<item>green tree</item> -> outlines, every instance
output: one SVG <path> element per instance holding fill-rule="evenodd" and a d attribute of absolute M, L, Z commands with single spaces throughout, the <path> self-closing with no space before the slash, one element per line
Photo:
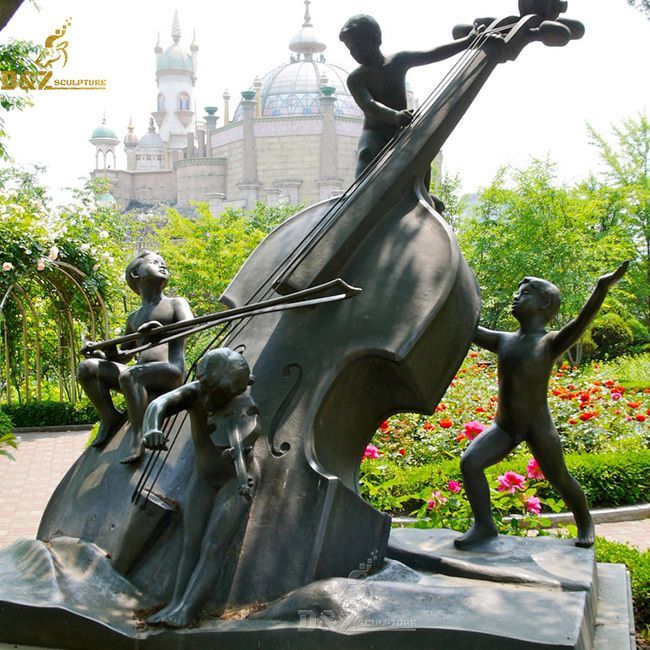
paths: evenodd
<path fill-rule="evenodd" d="M 593 128 L 588 126 L 592 144 L 597 148 L 605 168 L 599 178 L 591 179 L 592 186 L 596 193 L 606 197 L 610 205 L 609 213 L 614 219 L 628 228 L 636 245 L 635 255 L 637 262 L 630 270 L 629 274 L 632 281 L 632 290 L 637 299 L 632 307 L 643 322 L 650 325 L 650 122 L 645 114 L 641 113 L 635 118 L 628 118 L 612 128 L 613 134 L 612 140 L 607 139 Z"/>
<path fill-rule="evenodd" d="M 629 256 L 633 248 L 629 235 L 616 224 L 607 223 L 606 213 L 607 197 L 584 188 L 570 189 L 557 183 L 554 165 L 548 161 L 536 160 L 526 169 L 501 168 L 492 184 L 480 194 L 479 201 L 472 213 L 460 222 L 458 235 L 461 247 L 481 286 L 483 303 L 482 320 L 486 326 L 511 328 L 516 325 L 510 314 L 511 295 L 524 276 L 537 276 L 550 280 L 559 286 L 563 294 L 563 304 L 559 317 L 560 324 L 573 317 L 582 305 L 598 276 L 607 270 L 612 269 Z"/>
<path fill-rule="evenodd" d="M 20 75 L 27 72 L 36 74 L 38 69 L 33 61 L 42 48 L 28 41 L 14 41 L 4 44 L 0 44 L 0 75 L 3 79 L 8 75 Z M 0 93 L 0 108 L 5 111 L 16 110 L 22 110 L 31 105 L 31 100 L 27 92 L 13 91 L 10 93 Z M 0 116 L 0 158 L 7 160 L 9 156 L 4 142 L 8 135 L 4 129 L 4 119 Z"/>
<path fill-rule="evenodd" d="M 213 215 L 206 204 L 197 204 L 197 218 L 187 219 L 171 208 L 168 212 L 167 221 L 163 226 L 156 229 L 157 248 L 166 260 L 171 271 L 170 290 L 186 298 L 196 314 L 210 313 L 219 310 L 219 297 L 250 254 L 268 232 L 291 215 L 298 209 L 294 206 L 267 206 L 259 202 L 252 211 L 228 208 L 219 216 Z"/>
<path fill-rule="evenodd" d="M 650 18 L 650 0 L 627 0 L 629 5 L 643 12 Z"/>

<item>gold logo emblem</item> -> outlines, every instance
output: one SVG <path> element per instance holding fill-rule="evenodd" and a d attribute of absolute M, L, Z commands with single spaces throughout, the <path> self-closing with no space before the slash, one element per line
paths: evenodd
<path fill-rule="evenodd" d="M 108 85 L 105 79 L 80 78 L 72 79 L 62 79 L 54 77 L 54 69 L 67 67 L 68 59 L 68 53 L 69 41 L 65 38 L 72 24 L 72 19 L 68 18 L 64 23 L 45 39 L 43 49 L 34 63 L 39 70 L 26 72 L 21 74 L 11 71 L 0 71 L 0 86 L 2 90 L 12 90 L 16 89 L 29 90 L 105 90 Z"/>

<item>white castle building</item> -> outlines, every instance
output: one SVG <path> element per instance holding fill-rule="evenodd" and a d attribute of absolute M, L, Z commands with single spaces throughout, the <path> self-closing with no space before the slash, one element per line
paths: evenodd
<path fill-rule="evenodd" d="M 95 168 L 91 176 L 108 178 L 111 194 L 123 210 L 165 203 L 187 212 L 191 211 L 191 201 L 208 201 L 215 213 L 225 205 L 250 208 L 259 200 L 272 204 L 279 202 L 310 204 L 343 192 L 353 182 L 357 143 L 362 128 L 363 116 L 346 87 L 347 72 L 340 67 L 325 61 L 326 44 L 315 35 L 310 16 L 310 0 L 305 0 L 304 24 L 289 42 L 289 60 L 257 79 L 242 95 L 231 114 L 231 98 L 227 91 L 223 95 L 223 118 L 220 126 L 217 107 L 205 107 L 205 115 L 199 120 L 193 110 L 199 48 L 193 39 L 188 51 L 181 44 L 181 31 L 178 14 L 174 15 L 171 45 L 164 51 L 159 42 L 154 48 L 158 92 L 148 131 L 138 139 L 131 123 L 122 142 L 126 152 L 127 169 L 118 171 L 115 164 L 115 149 L 121 141 L 104 121 L 93 133 L 90 141 L 95 147 Z"/>

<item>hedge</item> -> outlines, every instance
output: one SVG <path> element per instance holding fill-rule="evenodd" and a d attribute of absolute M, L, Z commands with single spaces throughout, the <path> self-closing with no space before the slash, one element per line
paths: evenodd
<path fill-rule="evenodd" d="M 609 541 L 601 537 L 597 537 L 595 546 L 596 562 L 619 563 L 625 564 L 630 573 L 632 594 L 634 604 L 636 629 L 644 638 L 650 638 L 650 551 L 640 551 L 624 544 Z"/>
<path fill-rule="evenodd" d="M 99 416 L 93 406 L 88 404 L 83 404 L 75 406 L 67 402 L 58 402 L 50 400 L 32 401 L 25 403 L 8 405 L 1 407 L 11 419 L 15 427 L 34 427 L 57 426 L 80 424 L 91 424 L 98 420 Z"/>
<path fill-rule="evenodd" d="M 567 466 L 584 490 L 591 507 L 609 507 L 650 502 L 650 449 L 639 452 L 621 452 L 601 454 L 566 454 Z M 462 481 L 458 458 L 440 463 L 413 467 L 399 467 L 390 461 L 380 458 L 364 460 L 361 467 L 362 493 L 376 507 L 385 509 L 386 505 L 398 501 L 403 495 L 416 494 L 429 487 L 433 490 L 445 485 L 448 479 Z M 487 470 L 486 474 L 490 482 L 508 469 L 525 475 L 527 458 L 520 457 L 505 461 Z M 552 488 L 541 486 L 538 494 L 543 498 L 559 498 Z M 419 507 L 420 503 L 406 501 L 400 511 L 407 512 Z M 373 485 L 371 491 L 367 486 L 368 482 Z"/>

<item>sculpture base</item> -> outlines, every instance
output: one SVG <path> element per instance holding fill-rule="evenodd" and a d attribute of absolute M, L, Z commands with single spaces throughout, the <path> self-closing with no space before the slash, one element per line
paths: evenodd
<path fill-rule="evenodd" d="M 146 627 L 139 619 L 158 604 L 116 573 L 100 548 L 68 538 L 57 538 L 48 543 L 23 540 L 0 552 L 0 642 L 76 650 L 95 648 L 154 650 L 222 648 L 280 648 L 361 650 L 366 648 L 394 650 L 401 648 L 434 650 L 452 647 L 456 650 L 525 650 L 631 648 L 629 586 L 624 568 L 617 565 L 595 565 L 593 551 L 574 547 L 570 540 L 499 537 L 472 551 L 456 551 L 452 542 L 458 533 L 445 530 L 393 529 L 390 557 L 382 569 L 362 579 L 336 578 L 319 581 L 299 589 L 253 613 L 241 611 L 223 619 L 205 619 L 195 627 L 179 630 Z"/>

